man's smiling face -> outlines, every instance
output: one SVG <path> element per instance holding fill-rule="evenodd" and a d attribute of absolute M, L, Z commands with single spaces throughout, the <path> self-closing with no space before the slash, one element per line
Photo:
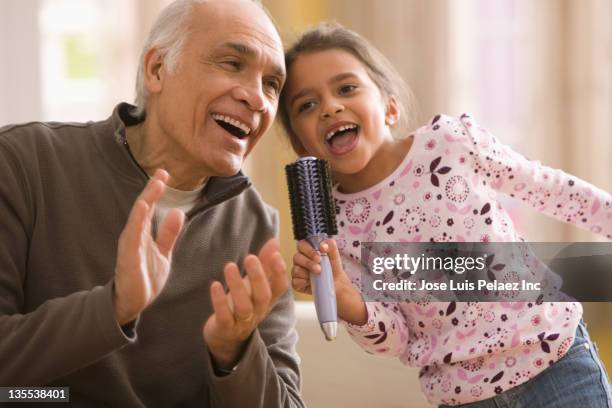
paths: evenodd
<path fill-rule="evenodd" d="M 259 139 L 270 127 L 276 114 L 279 94 L 285 79 L 283 48 L 278 33 L 264 12 L 256 5 L 247 1 L 212 1 L 197 5 L 188 22 L 189 28 L 177 65 L 173 73 L 168 73 L 161 65 L 160 72 L 159 89 L 151 92 L 151 112 L 147 112 L 148 118 L 153 120 L 168 141 L 165 153 L 192 166 L 194 171 L 205 177 L 234 175 L 240 170 L 244 158 L 252 149 Z"/>

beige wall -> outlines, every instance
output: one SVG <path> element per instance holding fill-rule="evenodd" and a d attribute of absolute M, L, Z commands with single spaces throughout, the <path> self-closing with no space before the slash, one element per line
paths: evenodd
<path fill-rule="evenodd" d="M 22 0 L 3 0 L 0 7 L 0 125 L 10 122 L 19 122 L 39 119 L 42 112 L 40 99 L 39 58 L 39 40 L 37 31 L 31 28 L 37 26 L 38 1 L 23 2 Z M 19 37 L 19 41 L 14 40 Z"/>

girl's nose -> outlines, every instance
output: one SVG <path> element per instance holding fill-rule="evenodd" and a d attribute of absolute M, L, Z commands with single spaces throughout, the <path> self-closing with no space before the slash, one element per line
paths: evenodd
<path fill-rule="evenodd" d="M 338 103 L 333 103 L 326 106 L 326 108 L 322 111 L 321 118 L 323 119 L 327 119 L 340 113 L 345 109 L 343 105 Z"/>

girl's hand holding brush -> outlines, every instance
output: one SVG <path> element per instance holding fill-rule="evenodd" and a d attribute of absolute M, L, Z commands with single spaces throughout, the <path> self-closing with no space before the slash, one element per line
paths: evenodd
<path fill-rule="evenodd" d="M 339 317 L 346 322 L 356 325 L 364 325 L 367 321 L 367 311 L 361 295 L 353 285 L 343 269 L 341 258 L 336 243 L 333 239 L 327 239 L 321 243 L 319 251 L 328 255 L 331 264 L 333 277 L 336 293 L 338 312 Z M 310 282 L 310 273 L 320 273 L 321 269 L 320 265 L 321 259 L 319 253 L 305 240 L 297 241 L 297 251 L 293 258 L 292 285 L 295 290 L 301 293 L 312 294 L 312 290 Z"/>

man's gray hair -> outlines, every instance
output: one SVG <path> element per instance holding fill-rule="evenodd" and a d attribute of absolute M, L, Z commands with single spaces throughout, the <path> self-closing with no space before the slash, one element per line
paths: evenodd
<path fill-rule="evenodd" d="M 177 67 L 184 43 L 188 36 L 189 30 L 189 19 L 193 10 L 196 5 L 206 2 L 208 0 L 176 0 L 164 8 L 160 13 L 153 25 L 146 39 L 140 56 L 136 79 L 135 91 L 136 91 L 135 101 L 136 109 L 133 113 L 138 117 L 144 116 L 146 111 L 149 95 L 145 82 L 145 55 L 151 49 L 155 48 L 163 60 L 164 69 L 171 75 Z M 266 13 L 270 17 L 259 1 L 253 0 L 253 2 L 263 9 Z"/>

